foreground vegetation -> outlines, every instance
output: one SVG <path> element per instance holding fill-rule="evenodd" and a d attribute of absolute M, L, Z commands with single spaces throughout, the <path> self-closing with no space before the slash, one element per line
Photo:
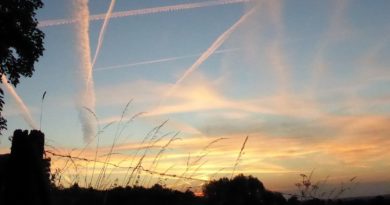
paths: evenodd
<path fill-rule="evenodd" d="M 243 205 L 337 205 L 381 205 L 390 204 L 390 198 L 386 198 L 382 196 L 363 198 L 335 199 L 337 200 L 325 199 L 309 198 L 298 200 L 298 196 L 283 197 L 281 193 L 266 190 L 262 183 L 256 178 L 250 176 L 238 175 L 232 179 L 224 178 L 217 180 L 211 181 L 203 186 L 203 196 L 197 196 L 192 192 L 188 190 L 184 192 L 165 188 L 157 184 L 150 188 L 138 187 L 116 187 L 105 191 L 88 188 L 80 188 L 77 184 L 69 188 L 61 189 L 53 188 L 51 195 L 53 204 L 58 205 L 83 205 L 87 204 L 100 205 L 150 204 L 163 205 Z"/>
<path fill-rule="evenodd" d="M 97 189 L 92 186 L 85 188 L 80 187 L 77 182 L 70 187 L 57 186 L 57 177 L 50 172 L 51 160 L 44 157 L 44 134 L 37 130 L 29 131 L 15 130 L 12 140 L 11 154 L 0 155 L 0 204 L 24 204 L 83 205 L 87 204 L 96 205 L 148 204 L 191 205 L 326 205 L 340 204 L 353 205 L 379 205 L 390 204 L 390 197 L 379 196 L 368 198 L 342 199 L 341 194 L 350 188 L 343 185 L 340 189 L 336 189 L 325 195 L 320 193 L 321 183 L 312 183 L 311 179 L 313 172 L 308 176 L 301 174 L 302 180 L 296 184 L 298 191 L 296 195 L 274 192 L 267 189 L 260 180 L 252 176 L 245 176 L 240 174 L 230 178 L 221 178 L 217 180 L 206 181 L 202 186 L 201 192 L 195 194 L 189 189 L 183 192 L 168 188 L 158 183 L 148 188 L 136 184 L 123 186 L 117 185 L 109 188 Z M 238 160 L 245 147 L 246 139 L 238 155 Z M 348 181 L 354 182 L 355 176 Z M 171 177 L 181 177 L 172 175 Z"/>

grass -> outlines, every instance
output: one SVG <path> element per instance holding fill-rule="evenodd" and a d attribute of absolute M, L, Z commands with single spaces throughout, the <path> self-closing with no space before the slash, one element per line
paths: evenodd
<path fill-rule="evenodd" d="M 167 124 L 168 120 L 162 122 L 150 130 L 145 135 L 139 143 L 133 153 L 128 153 L 116 152 L 116 148 L 118 144 L 125 143 L 130 138 L 124 134 L 134 120 L 143 114 L 142 112 L 131 115 L 129 109 L 132 101 L 128 101 L 121 114 L 119 121 L 113 121 L 101 127 L 98 116 L 92 110 L 85 108 L 95 119 L 98 129 L 96 134 L 92 140 L 88 141 L 84 147 L 78 150 L 74 148 L 64 155 L 58 152 L 62 152 L 54 146 L 47 146 L 48 149 L 46 153 L 54 158 L 53 163 L 58 163 L 62 161 L 64 165 L 53 170 L 51 178 L 53 183 L 59 187 L 69 187 L 75 184 L 88 188 L 92 188 L 100 190 L 106 190 L 117 186 L 128 187 L 141 186 L 148 187 L 158 184 L 167 187 L 183 190 L 201 186 L 209 180 L 198 177 L 204 172 L 203 169 L 207 164 L 213 163 L 211 156 L 213 146 L 227 139 L 221 137 L 213 140 L 207 143 L 197 152 L 192 153 L 188 152 L 187 158 L 182 164 L 178 163 L 174 163 L 167 167 L 160 166 L 163 159 L 172 150 L 171 147 L 175 142 L 184 140 L 180 136 L 180 132 L 168 132 L 164 131 Z M 352 178 L 346 183 L 342 182 L 337 188 L 327 189 L 328 177 L 324 180 L 313 183 L 314 170 L 308 174 L 300 174 L 301 180 L 294 185 L 297 189 L 297 194 L 291 194 L 303 199 L 318 198 L 337 199 L 356 185 L 356 177 Z M 227 166 L 219 169 L 213 173 L 207 175 L 208 179 L 212 179 L 218 176 L 223 172 L 230 173 L 230 180 L 234 177 L 244 154 L 250 136 L 246 136 L 238 152 L 237 157 L 231 167 Z M 101 142 L 102 135 L 108 129 L 116 125 L 112 143 L 110 145 L 107 152 L 103 153 Z M 120 161 L 113 161 L 113 155 L 124 156 Z M 84 155 L 86 150 L 93 151 L 93 156 L 88 156 Z M 113 176 L 114 173 L 122 173 L 121 177 Z M 182 169 L 181 173 L 176 170 Z"/>
<path fill-rule="evenodd" d="M 246 137 L 242 145 L 239 153 L 235 163 L 233 169 L 231 176 L 231 180 L 232 179 L 235 173 L 237 167 L 239 163 L 244 150 L 249 137 L 250 136 L 246 136 Z"/>
<path fill-rule="evenodd" d="M 294 195 L 299 197 L 302 200 L 319 198 L 328 200 L 330 199 L 335 200 L 340 198 L 344 194 L 348 191 L 352 190 L 358 184 L 356 176 L 351 178 L 346 182 L 340 182 L 339 186 L 331 188 L 327 186 L 328 181 L 330 176 L 327 176 L 324 180 L 318 181 L 314 183 L 312 180 L 314 172 L 314 170 L 312 170 L 309 175 L 304 174 L 300 174 L 301 180 L 295 184 L 298 192 Z"/>
<path fill-rule="evenodd" d="M 178 182 L 193 181 L 205 182 L 205 180 L 196 178 L 197 174 L 208 161 L 203 159 L 207 158 L 209 148 L 218 142 L 227 138 L 219 138 L 212 141 L 205 146 L 194 159 L 188 158 L 187 167 L 185 171 L 181 174 L 169 174 L 176 165 L 171 166 L 160 172 L 160 162 L 175 141 L 182 140 L 179 136 L 180 132 L 170 132 L 164 133 L 162 130 L 168 122 L 168 120 L 164 121 L 160 124 L 152 129 L 146 134 L 133 154 L 126 154 L 120 162 L 113 162 L 112 157 L 115 153 L 116 147 L 121 138 L 125 142 L 129 137 L 123 138 L 124 132 L 135 119 L 144 113 L 138 113 L 128 118 L 128 111 L 132 101 L 129 101 L 123 110 L 119 121 L 113 121 L 102 127 L 100 125 L 99 118 L 91 109 L 84 107 L 85 111 L 91 114 L 95 119 L 98 129 L 96 134 L 82 149 L 73 149 L 64 154 L 53 146 L 48 147 L 47 154 L 54 158 L 53 162 L 59 163 L 62 162 L 63 166 L 54 169 L 51 177 L 54 184 L 60 187 L 68 187 L 77 184 L 81 186 L 103 190 L 112 187 L 113 184 L 124 186 L 150 186 L 156 183 L 162 183 L 166 186 L 167 181 L 174 179 Z M 112 143 L 107 152 L 102 155 L 101 137 L 105 130 L 114 125 L 116 125 Z M 112 174 L 117 171 L 125 173 L 121 181 L 118 178 L 112 179 Z M 86 150 L 91 151 L 92 144 L 97 145 L 93 148 L 94 156 L 84 156 Z M 152 162 L 144 163 L 146 159 Z M 127 163 L 123 167 L 121 163 Z"/>

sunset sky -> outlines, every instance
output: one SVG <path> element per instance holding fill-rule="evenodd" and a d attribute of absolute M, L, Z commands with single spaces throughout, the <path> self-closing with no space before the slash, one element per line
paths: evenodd
<path fill-rule="evenodd" d="M 103 1 L 91 0 L 83 7 L 83 0 L 47 0 L 37 14 L 41 29 L 45 34 L 45 52 L 37 64 L 32 78 L 22 79 L 16 91 L 31 113 L 31 120 L 5 86 L 5 107 L 2 113 L 8 121 L 8 128 L 0 138 L 0 153 L 8 152 L 10 144 L 8 138 L 16 128 L 31 129 L 30 123 L 41 129 L 47 137 L 48 151 L 94 159 L 97 140 L 94 135 L 100 128 L 98 158 L 104 161 L 109 151 L 113 153 L 109 160 L 122 166 L 130 166 L 134 154 L 144 151 L 148 143 L 141 143 L 149 131 L 167 121 L 153 138 L 158 139 L 147 151 L 143 166 L 157 171 L 205 180 L 231 175 L 236 164 L 235 173 L 251 174 L 259 178 L 271 190 L 294 191 L 300 173 L 309 173 L 314 170 L 313 181 L 320 181 L 329 176 L 329 184 L 350 184 L 354 188 L 346 195 L 390 194 L 390 77 L 390 1 L 384 0 L 325 1 L 197 0 L 129 0 Z M 166 184 L 174 188 L 198 187 L 203 182 L 170 178 Z M 112 172 L 111 180 L 118 179 L 121 186 L 127 170 L 109 167 Z M 77 171 L 90 177 L 92 162 Z M 143 186 L 156 182 L 146 174 Z M 248 140 L 238 161 L 238 156 L 246 135 Z M 42 107 L 42 122 L 40 126 L 42 93 L 47 92 Z M 158 154 L 170 139 L 174 139 L 163 153 Z M 69 170 L 67 179 L 70 183 L 75 170 Z M 156 156 L 161 157 L 158 165 L 152 163 Z M 64 167 L 59 158 L 54 167 Z M 99 52 L 93 65 L 93 58 L 98 47 Z M 357 184 L 348 181 L 356 176 Z M 112 14 L 103 24 L 107 12 Z M 110 151 L 113 141 L 116 145 Z"/>

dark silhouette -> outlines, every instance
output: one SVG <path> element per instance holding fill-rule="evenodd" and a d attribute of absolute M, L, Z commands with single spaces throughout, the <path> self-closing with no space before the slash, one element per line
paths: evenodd
<path fill-rule="evenodd" d="M 52 191 L 53 204 L 58 205 L 66 205 L 70 204 L 75 205 L 168 205 L 218 205 L 231 204 L 238 205 L 242 204 L 249 205 L 253 204 L 260 205 L 385 205 L 390 204 L 390 198 L 381 196 L 360 198 L 331 200 L 329 199 L 314 199 L 300 200 L 295 196 L 290 197 L 287 201 L 280 193 L 269 191 L 265 189 L 261 189 L 261 182 L 252 176 L 251 178 L 241 175 L 237 181 L 233 183 L 234 179 L 230 180 L 225 178 L 208 183 L 205 187 L 211 186 L 209 191 L 213 190 L 212 196 L 205 193 L 205 197 L 197 197 L 190 191 L 182 192 L 162 187 L 163 186 L 157 184 L 150 188 L 146 188 L 138 186 L 130 187 L 117 187 L 107 190 L 98 190 L 90 188 L 81 188 L 76 184 L 69 188 L 54 188 Z"/>
<path fill-rule="evenodd" d="M 15 87 L 19 82 L 20 76 L 31 77 L 34 70 L 34 64 L 43 53 L 44 48 L 43 43 L 44 33 L 37 28 L 38 22 L 34 15 L 36 15 L 35 11 L 43 6 L 42 0 L 1 0 L 0 4 L 0 82 L 1 80 L 2 75 L 7 75 L 9 83 L 13 84 Z M 3 99 L 3 91 L 0 87 L 0 133 L 1 135 L 1 130 L 6 129 L 6 120 L 1 114 L 4 102 Z"/>
<path fill-rule="evenodd" d="M 2 193 L 4 193 L 5 185 L 6 173 L 5 171 L 8 166 L 9 158 L 9 154 L 4 154 L 0 155 L 0 201 L 1 203 Z"/>
<path fill-rule="evenodd" d="M 204 197 L 210 205 L 263 205 L 270 204 L 279 205 L 287 203 L 283 196 L 279 193 L 266 190 L 262 183 L 257 178 L 250 176 L 238 175 L 232 179 L 224 178 L 214 181 L 207 183 L 203 188 Z"/>
<path fill-rule="evenodd" d="M 70 204 L 75 205 L 126 205 L 200 205 L 205 204 L 202 198 L 195 196 L 191 191 L 182 192 L 162 187 L 163 186 L 157 184 L 150 188 L 146 188 L 138 186 L 132 187 L 118 187 L 108 190 L 99 190 L 82 188 L 75 184 L 74 186 L 64 189 L 54 189 L 52 192 L 54 205 L 66 205 Z"/>
<path fill-rule="evenodd" d="M 300 201 L 299 201 L 297 196 L 293 196 L 289 198 L 287 202 L 288 205 L 299 205 L 300 203 Z"/>
<path fill-rule="evenodd" d="M 44 134 L 41 132 L 33 129 L 29 134 L 27 130 L 24 131 L 20 130 L 15 130 L 12 140 L 11 154 L 7 158 L 3 158 L 3 160 L 6 165 L 3 169 L 3 179 L 0 183 L 1 190 L 0 195 L 0 204 L 37 204 L 46 205 L 50 204 L 49 195 L 49 185 L 50 159 L 43 159 L 44 149 Z"/>

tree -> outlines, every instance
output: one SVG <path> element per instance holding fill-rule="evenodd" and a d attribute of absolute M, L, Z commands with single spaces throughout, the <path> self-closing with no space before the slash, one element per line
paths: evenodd
<path fill-rule="evenodd" d="M 43 4 L 41 0 L 0 0 L 0 62 L 0 82 L 2 82 L 2 75 L 6 75 L 9 83 L 15 86 L 19 83 L 19 79 L 21 76 L 26 77 L 31 77 L 34 71 L 34 64 L 43 53 L 44 48 L 43 43 L 44 33 L 37 28 L 38 22 L 36 18 L 36 10 L 43 7 Z M 0 87 L 0 133 L 1 135 L 1 130 L 6 129 L 6 119 L 1 114 L 4 104 L 3 95 L 3 91 Z"/>
<path fill-rule="evenodd" d="M 254 177 L 250 176 L 245 176 L 241 174 L 232 179 L 222 178 L 216 181 L 211 181 L 203 186 L 203 193 L 209 205 L 217 204 L 222 205 L 262 205 L 266 204 L 281 205 L 286 203 L 286 202 L 282 195 L 278 193 L 273 192 L 266 190 L 264 186 L 261 181 Z"/>

